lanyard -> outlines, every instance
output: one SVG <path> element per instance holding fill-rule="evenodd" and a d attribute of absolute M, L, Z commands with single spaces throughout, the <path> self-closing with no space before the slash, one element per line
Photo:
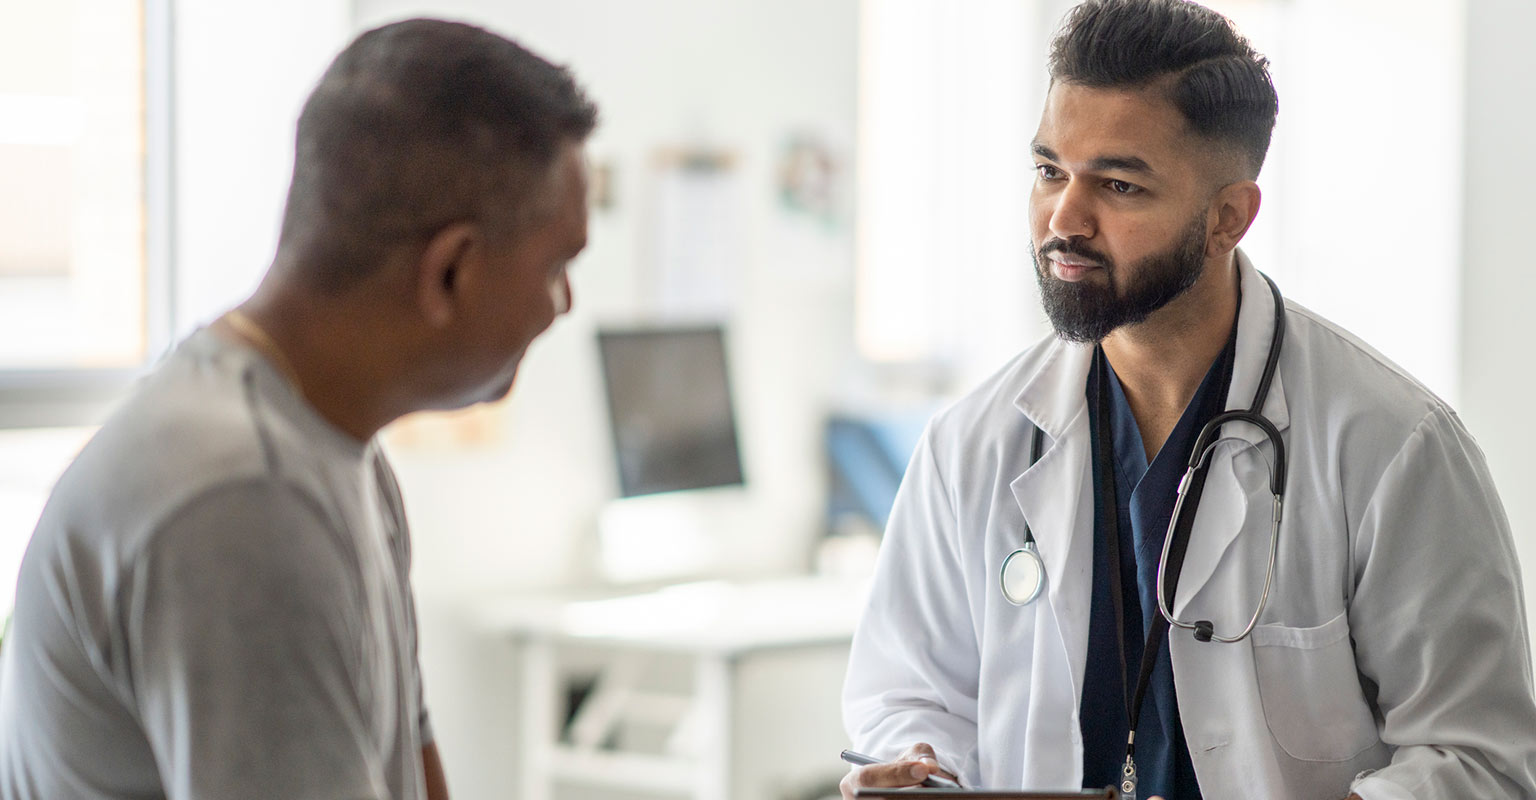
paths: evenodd
<path fill-rule="evenodd" d="M 1146 694 L 1169 624 L 1168 619 L 1160 613 L 1153 615 L 1151 628 L 1146 638 L 1134 690 L 1130 685 L 1125 647 L 1125 619 L 1120 555 L 1119 506 L 1113 455 L 1113 434 L 1110 419 L 1107 359 L 1100 348 L 1095 349 L 1096 398 L 1096 419 L 1094 435 L 1094 454 L 1100 479 L 1106 484 L 1101 495 L 1108 503 L 1104 520 L 1107 543 L 1112 605 L 1117 627 L 1117 642 L 1129 731 L 1126 758 L 1119 789 L 1122 800 L 1135 800 L 1138 777 L 1134 758 L 1136 730 Z M 1169 547 L 1166 575 L 1166 597 L 1170 606 L 1178 584 L 1194 515 L 1188 514 L 1180 520 Z M 1198 503 L 1206 477 L 1206 470 L 1203 464 L 1192 477 L 1187 502 Z"/>

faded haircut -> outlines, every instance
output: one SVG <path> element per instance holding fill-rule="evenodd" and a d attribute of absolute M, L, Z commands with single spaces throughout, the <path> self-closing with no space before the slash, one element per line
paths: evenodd
<path fill-rule="evenodd" d="M 1094 88 L 1141 88 L 1165 82 L 1170 99 L 1196 135 L 1236 150 L 1244 159 L 1250 180 L 1258 175 L 1267 154 L 1278 110 L 1278 101 L 1265 57 L 1256 52 L 1225 16 L 1186 0 L 1088 0 L 1070 11 L 1052 43 L 1048 66 L 1052 81 Z"/>
<path fill-rule="evenodd" d="M 447 224 L 471 219 L 508 232 L 543 206 L 539 195 L 564 144 L 584 141 L 596 125 L 597 110 L 567 71 L 511 41 L 474 25 L 418 18 L 388 25 L 363 33 L 335 58 L 304 105 L 297 128 L 294 172 L 282 223 L 282 243 L 306 252 L 303 277 L 322 290 L 340 292 L 372 273 L 393 247 L 426 239 Z"/>

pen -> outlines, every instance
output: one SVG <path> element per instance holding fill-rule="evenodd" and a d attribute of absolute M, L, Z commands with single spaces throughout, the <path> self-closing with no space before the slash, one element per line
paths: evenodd
<path fill-rule="evenodd" d="M 885 763 L 868 755 L 845 749 L 840 754 L 841 759 L 851 764 L 863 766 Z M 931 774 L 920 784 L 926 787 L 935 788 L 960 789 L 960 784 L 937 774 Z"/>

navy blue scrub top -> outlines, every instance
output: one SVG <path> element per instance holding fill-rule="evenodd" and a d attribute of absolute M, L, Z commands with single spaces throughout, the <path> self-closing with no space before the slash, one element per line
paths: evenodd
<path fill-rule="evenodd" d="M 1148 632 L 1156 614 L 1156 573 L 1179 482 L 1187 466 L 1194 442 L 1205 423 L 1224 409 L 1235 355 L 1235 335 L 1212 365 L 1168 440 L 1148 465 L 1139 428 L 1114 370 L 1104 364 L 1109 383 L 1109 410 L 1119 520 L 1123 613 L 1127 622 L 1124 641 L 1127 676 L 1122 676 L 1111 590 L 1105 492 L 1095 491 L 1094 564 L 1088 650 L 1080 717 L 1084 746 L 1084 787 L 1098 789 L 1120 783 L 1128 734 L 1125 696 L 1134 689 Z M 1166 635 L 1152 674 L 1137 729 L 1136 750 L 1140 799 L 1160 795 L 1168 800 L 1187 800 L 1201 796 L 1179 717 Z M 1090 369 L 1087 390 L 1091 430 L 1097 433 L 1097 368 Z M 1094 487 L 1105 485 L 1094 458 Z"/>

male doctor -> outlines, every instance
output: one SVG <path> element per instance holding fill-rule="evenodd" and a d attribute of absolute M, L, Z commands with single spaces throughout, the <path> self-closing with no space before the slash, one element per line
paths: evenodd
<path fill-rule="evenodd" d="M 1406 373 L 1344 330 L 1281 297 L 1237 247 L 1261 207 L 1256 179 L 1268 147 L 1278 105 L 1265 60 L 1218 13 L 1180 0 L 1091 0 L 1072 10 L 1051 48 L 1051 87 L 1033 147 L 1036 170 L 1029 223 L 1042 298 L 1057 335 L 1034 346 L 932 421 L 911 462 L 886 533 L 870 605 L 854 641 L 845 693 L 845 720 L 856 747 L 892 761 L 852 771 L 842 783 L 845 798 L 861 787 L 912 785 L 936 771 L 974 787 L 1127 787 L 1142 798 L 1536 798 L 1536 711 L 1519 573 L 1507 523 L 1482 454 L 1454 412 Z M 1190 455 L 1205 456 L 1180 509 L 1162 590 L 1158 574 Z M 1370 250 L 1366 238 L 1355 253 L 1315 253 L 1341 269 Z M 1250 418 L 1201 430 L 1224 410 L 1251 410 Z M 1341 152 L 1353 146 L 1341 137 L 1340 170 L 1370 164 Z"/>

